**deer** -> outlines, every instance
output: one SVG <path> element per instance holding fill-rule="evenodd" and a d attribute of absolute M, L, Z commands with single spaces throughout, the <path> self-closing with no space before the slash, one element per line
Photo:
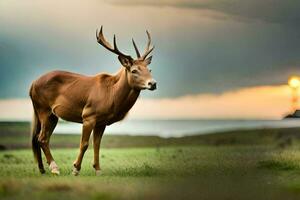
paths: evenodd
<path fill-rule="evenodd" d="M 33 154 L 41 174 L 46 173 L 42 159 L 42 150 L 44 154 L 50 170 L 52 174 L 56 175 L 60 174 L 59 168 L 54 159 L 51 153 L 49 145 L 51 136 L 58 122 L 59 118 L 68 121 L 82 124 L 82 130 L 79 148 L 79 154 L 73 164 L 72 174 L 76 176 L 80 173 L 82 161 L 85 153 L 89 145 L 89 139 L 93 131 L 93 141 L 94 157 L 93 166 L 96 175 L 100 175 L 100 168 L 99 153 L 101 140 L 106 127 L 125 118 L 125 117 L 137 100 L 142 90 L 149 90 L 154 91 L 157 87 L 157 83 L 152 76 L 151 71 L 148 67 L 152 59 L 152 55 L 149 56 L 155 47 L 151 43 L 151 37 L 148 31 L 146 31 L 148 41 L 144 53 L 141 55 L 134 40 L 132 41 L 137 57 L 135 60 L 129 55 L 122 53 L 118 48 L 116 42 L 116 36 L 113 37 L 113 46 L 106 40 L 103 34 L 103 26 L 101 26 L 100 31 L 96 30 L 96 37 L 99 44 L 109 51 L 117 55 L 121 65 L 119 71 L 115 74 L 100 73 L 93 76 L 88 76 L 65 71 L 52 71 L 43 75 L 36 80 L 32 82 L 29 93 L 32 102 L 34 114 L 32 122 L 31 139 Z"/>

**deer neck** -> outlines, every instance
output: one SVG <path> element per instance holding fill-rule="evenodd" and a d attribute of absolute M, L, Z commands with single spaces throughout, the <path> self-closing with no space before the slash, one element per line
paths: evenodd
<path fill-rule="evenodd" d="M 124 68 L 126 67 L 122 67 L 122 69 L 115 75 L 116 81 L 114 87 L 114 104 L 115 112 L 119 113 L 120 112 L 125 114 L 129 111 L 136 101 L 140 93 L 140 90 L 138 90 L 131 88 L 128 82 L 128 71 Z"/>

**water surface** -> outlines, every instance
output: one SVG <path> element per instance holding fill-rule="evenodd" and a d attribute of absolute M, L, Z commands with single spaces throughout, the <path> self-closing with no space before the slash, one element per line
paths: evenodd
<path fill-rule="evenodd" d="M 132 135 L 153 135 L 163 137 L 178 137 L 201 134 L 220 132 L 232 130 L 246 129 L 261 128 L 279 128 L 296 127 L 300 127 L 300 119 L 288 119 L 286 120 L 125 120 L 111 125 L 107 127 L 105 133 L 108 134 L 123 135 L 121 134 Z M 59 123 L 55 130 L 55 133 L 60 133 L 81 134 L 81 124 L 65 122 L 63 123 Z"/>

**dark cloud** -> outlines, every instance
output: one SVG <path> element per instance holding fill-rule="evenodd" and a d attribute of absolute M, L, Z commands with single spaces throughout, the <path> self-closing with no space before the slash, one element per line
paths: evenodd
<path fill-rule="evenodd" d="M 145 27 L 150 28 L 156 48 L 153 53 L 153 61 L 151 67 L 154 76 L 158 81 L 158 90 L 152 93 L 148 92 L 142 94 L 148 97 L 171 97 L 191 94 L 208 93 L 218 93 L 250 86 L 283 84 L 291 74 L 300 74 L 300 29 L 289 25 L 295 25 L 297 2 L 292 7 L 290 1 L 272 1 L 236 1 L 173 1 L 161 1 L 154 6 L 141 9 L 135 6 L 122 7 L 109 4 L 94 4 L 88 1 L 73 3 L 74 8 L 64 12 L 65 8 L 69 8 L 69 3 L 61 2 L 60 9 L 56 9 L 57 4 L 50 3 L 46 9 L 44 3 L 38 7 L 9 4 L 4 7 L 0 7 L 0 98 L 27 97 L 30 83 L 40 75 L 51 70 L 66 70 L 89 75 L 104 72 L 112 73 L 118 70 L 120 64 L 116 57 L 97 44 L 95 37 L 95 28 L 104 23 L 105 29 L 105 34 L 111 41 L 113 33 L 117 33 L 119 47 L 127 53 L 134 53 L 130 39 L 134 37 L 141 48 L 145 41 Z M 175 6 L 215 10 L 239 17 L 222 20 L 203 17 L 196 9 L 176 9 Z M 258 19 L 263 22 L 243 23 L 235 19 Z M 161 9 L 159 5 L 172 5 L 171 9 Z M 135 1 L 126 1 L 126 5 L 135 4 Z M 43 7 L 48 13 L 44 15 Z M 31 1 L 35 6 L 37 1 Z M 270 2 L 269 8 L 265 2 Z M 287 15 L 288 9 L 292 15 Z M 19 10 L 15 13 L 16 5 Z M 147 0 L 143 2 L 151 5 Z M 258 2 L 256 6 L 251 2 Z"/>
<path fill-rule="evenodd" d="M 300 21 L 300 1 L 294 0 L 164 0 L 160 1 L 144 0 L 106 0 L 106 2 L 114 4 L 135 6 L 139 6 L 143 5 L 148 6 L 158 6 L 156 7 L 168 6 L 181 8 L 200 9 L 206 9 L 215 11 L 223 13 L 230 16 L 234 17 L 239 20 L 259 20 L 271 23 L 278 23 L 288 25 L 299 25 Z"/>

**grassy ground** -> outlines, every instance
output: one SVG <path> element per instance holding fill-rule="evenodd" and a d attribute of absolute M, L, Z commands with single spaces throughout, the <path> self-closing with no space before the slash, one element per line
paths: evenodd
<path fill-rule="evenodd" d="M 300 129 L 270 129 L 239 131 L 191 137 L 164 139 L 156 137 L 105 136 L 101 150 L 101 164 L 102 172 L 101 176 L 95 176 L 92 166 L 93 154 L 91 145 L 85 156 L 80 177 L 71 176 L 72 164 L 78 152 L 78 148 L 60 148 L 78 146 L 79 136 L 55 135 L 52 138 L 53 155 L 61 169 L 61 176 L 53 176 L 48 172 L 44 175 L 40 175 L 36 165 L 33 160 L 32 152 L 28 147 L 29 140 L 28 127 L 23 125 L 0 124 L 0 143 L 6 150 L 0 151 L 0 199 L 69 199 L 189 199 L 270 199 L 274 200 L 289 199 L 300 199 Z"/>
<path fill-rule="evenodd" d="M 112 149 L 103 149 L 101 159 L 102 175 L 97 177 L 94 173 L 92 166 L 92 150 L 88 150 L 80 176 L 76 177 L 71 176 L 72 163 L 77 153 L 77 149 L 56 149 L 52 152 L 61 169 L 61 176 L 53 176 L 48 172 L 44 175 L 40 175 L 32 158 L 31 150 L 12 150 L 0 152 L 0 199 L 62 199 L 66 198 L 79 199 L 162 199 L 170 198 L 175 199 L 300 199 L 300 150 L 291 147 L 284 150 L 268 146 L 205 146 L 179 147 Z"/>

